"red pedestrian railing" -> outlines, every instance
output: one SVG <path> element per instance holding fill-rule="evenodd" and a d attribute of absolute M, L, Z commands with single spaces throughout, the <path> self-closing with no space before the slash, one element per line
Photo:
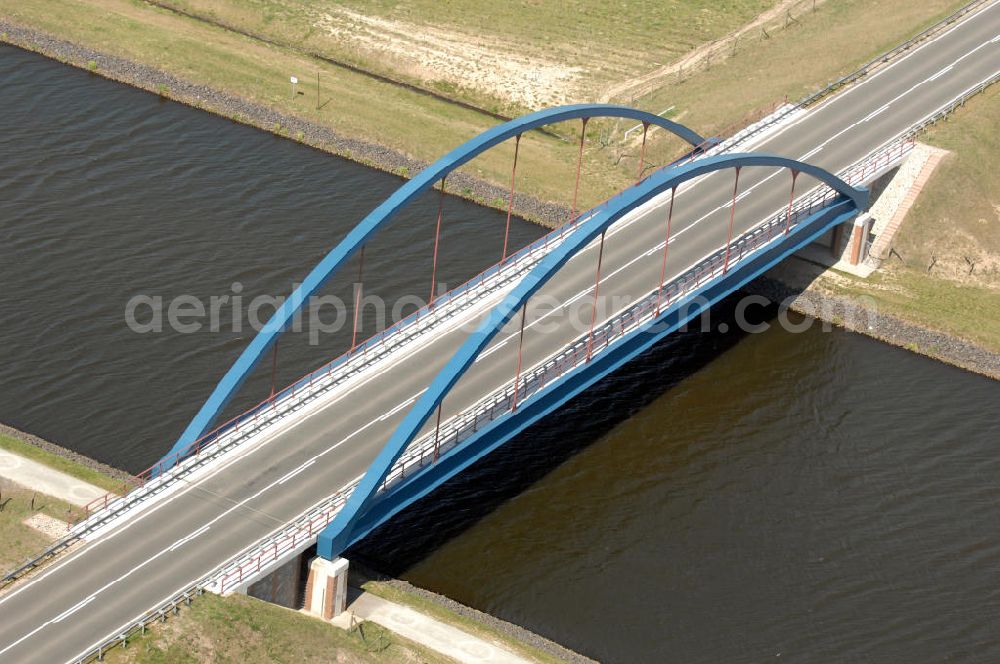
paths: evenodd
<path fill-rule="evenodd" d="M 332 521 L 356 486 L 357 480 L 343 488 L 331 497 L 299 519 L 264 541 L 254 546 L 249 553 L 237 557 L 237 561 L 232 565 L 223 569 L 209 585 L 215 585 L 220 595 L 241 585 L 244 581 L 255 577 L 270 564 L 299 549 L 312 544 L 316 536 Z"/>
<path fill-rule="evenodd" d="M 616 194 L 569 223 L 551 231 L 506 259 L 490 267 L 458 287 L 436 298 L 434 304 L 422 308 L 388 328 L 373 335 L 353 349 L 294 381 L 248 410 L 228 420 L 200 438 L 187 450 L 161 460 L 136 476 L 136 485 L 131 491 L 123 484 L 124 494 L 109 493 L 94 500 L 85 507 L 83 519 L 107 511 L 109 507 L 127 508 L 133 496 L 143 501 L 149 493 L 156 493 L 163 486 L 156 486 L 153 492 L 146 491 L 150 483 L 166 471 L 193 459 L 183 470 L 190 471 L 222 453 L 229 452 L 236 440 L 225 441 L 227 436 L 234 438 L 243 431 L 242 441 L 284 416 L 305 396 L 313 397 L 345 380 L 406 342 L 402 333 L 419 334 L 446 318 L 439 315 L 428 322 L 430 314 L 454 315 L 455 311 L 472 305 L 481 295 L 483 290 L 494 290 L 512 282 L 533 265 L 571 229 L 606 206 L 620 194 Z M 912 147 L 911 141 L 888 146 L 847 171 L 845 178 L 849 181 L 863 181 L 869 174 L 877 171 Z M 325 384 L 341 366 L 346 370 L 335 385 Z M 818 200 L 815 193 L 803 200 L 810 205 Z M 822 201 L 836 195 L 832 190 L 826 189 Z M 201 455 L 214 446 L 212 453 L 202 460 Z M 346 366 L 356 360 L 357 366 Z"/>
<path fill-rule="evenodd" d="M 411 444 L 383 480 L 379 492 L 384 492 L 435 461 L 494 420 L 511 413 L 533 395 L 568 374 L 619 339 L 626 337 L 639 328 L 656 320 L 661 315 L 661 294 L 668 304 L 688 295 L 727 270 L 725 263 L 726 248 L 723 248 L 673 279 L 661 289 L 654 289 L 626 310 L 608 320 L 591 334 L 585 335 L 517 380 L 479 402 L 476 406 L 440 425 L 437 429 Z M 805 195 L 793 206 L 790 215 L 785 209 L 734 240 L 730 245 L 730 269 L 770 243 L 781 238 L 787 227 L 794 227 L 802 218 L 838 198 L 839 194 L 823 184 Z"/>
<path fill-rule="evenodd" d="M 483 426 L 513 411 L 515 390 L 519 393 L 519 404 L 589 360 L 619 339 L 658 317 L 659 293 L 658 289 L 646 295 L 630 308 L 608 320 L 591 335 L 580 339 L 524 375 L 519 385 L 509 384 L 477 403 L 474 407 L 442 424 L 437 432 L 425 436 L 409 446 L 387 475 L 380 488 L 384 492 L 465 441 Z M 271 564 L 285 556 L 313 543 L 318 534 L 333 520 L 357 484 L 356 480 L 294 522 L 241 556 L 211 582 L 222 594 L 254 579 Z M 723 273 L 725 251 L 721 250 L 677 277 L 664 286 L 668 303 L 686 295 Z M 783 211 L 735 240 L 730 247 L 734 266 L 758 249 L 778 238 L 789 221 L 787 214 Z M 791 225 L 829 199 L 831 190 L 817 192 L 803 198 L 792 210 Z"/>
<path fill-rule="evenodd" d="M 446 312 L 450 315 L 463 308 L 470 306 L 482 296 L 482 290 L 491 291 L 511 283 L 564 238 L 567 233 L 620 196 L 621 192 L 610 197 L 566 224 L 559 226 L 505 259 L 491 266 L 447 293 L 435 297 L 434 301 L 367 339 L 319 368 L 305 374 L 252 407 L 221 424 L 202 436 L 186 449 L 163 459 L 136 475 L 134 486 L 123 484 L 122 493 L 110 492 L 95 499 L 85 506 L 80 520 L 87 520 L 93 515 L 105 511 L 118 501 L 123 507 L 129 495 L 145 488 L 151 481 L 190 458 L 198 457 L 228 434 L 240 433 L 240 426 L 249 426 L 251 433 L 275 420 L 285 399 L 296 400 L 302 390 L 316 388 L 316 382 L 330 377 L 334 371 L 360 358 L 354 370 L 359 371 L 406 342 L 398 336 L 405 331 L 420 333 L 426 329 L 419 325 L 422 320 L 429 328 L 444 318 L 437 317 L 427 324 L 428 316 L 437 312 Z"/>

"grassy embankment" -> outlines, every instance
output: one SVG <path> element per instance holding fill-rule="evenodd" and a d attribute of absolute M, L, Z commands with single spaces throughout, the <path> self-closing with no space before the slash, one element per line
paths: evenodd
<path fill-rule="evenodd" d="M 624 6 L 597 0 L 580 0 L 570 3 L 494 3 L 481 0 L 417 0 L 403 4 L 390 0 L 349 0 L 335 4 L 312 0 L 156 0 L 162 4 L 285 44 L 289 44 L 399 80 L 403 80 L 511 116 L 552 104 L 597 99 L 609 86 L 645 73 L 742 26 L 773 5 L 773 0 L 733 0 L 723 3 L 706 0 L 665 3 L 655 0 L 636 0 Z"/>
<path fill-rule="evenodd" d="M 115 648 L 106 655 L 105 661 L 113 663 L 170 664 L 239 662 L 243 664 L 269 664 L 274 663 L 317 664 L 335 661 L 339 664 L 384 663 L 415 663 L 440 664 L 453 661 L 431 650 L 402 638 L 369 621 L 350 632 L 334 628 L 322 621 L 301 613 L 241 595 L 224 598 L 207 593 L 164 624 L 158 624 L 143 636 L 133 639 L 126 649 Z"/>
<path fill-rule="evenodd" d="M 16 567 L 30 557 L 40 553 L 53 539 L 23 522 L 37 512 L 66 522 L 71 510 L 75 508 L 66 503 L 19 486 L 0 477 L 0 573 L 4 573 Z"/>
<path fill-rule="evenodd" d="M 44 549 L 54 539 L 23 522 L 33 514 L 41 513 L 66 522 L 80 513 L 80 508 L 20 486 L 4 479 L 0 479 L 0 560 L 0 571 L 6 572 Z M 36 447 L 16 438 L 0 433 L 0 448 L 15 453 L 82 480 L 111 491 L 121 492 L 122 482 L 71 460 Z"/>
<path fill-rule="evenodd" d="M 549 654 L 504 634 L 484 624 L 455 612 L 437 603 L 419 595 L 411 593 L 381 581 L 368 580 L 361 585 L 367 592 L 398 604 L 404 605 L 431 616 L 444 623 L 452 625 L 486 641 L 495 643 L 531 661 L 556 664 L 561 660 Z"/>
<path fill-rule="evenodd" d="M 920 140 L 953 152 L 939 166 L 912 208 L 893 243 L 895 252 L 867 282 L 845 277 L 830 288 L 851 294 L 866 294 L 875 297 L 882 311 L 933 329 L 968 340 L 1000 354 L 1000 177 L 1000 134 L 1000 86 L 994 86 L 958 110 L 948 120 L 931 128 Z"/>
<path fill-rule="evenodd" d="M 110 477 L 98 471 L 10 436 L 0 433 L 0 449 L 4 449 L 27 458 L 111 492 L 120 493 L 123 487 L 122 480 Z"/>
<path fill-rule="evenodd" d="M 566 101 L 591 100 L 611 80 L 639 73 L 731 30 L 769 4 L 760 2 L 686 3 L 681 7 L 647 3 L 631 11 L 616 12 L 597 0 L 583 0 L 574 7 L 557 9 L 547 3 L 504 10 L 478 0 L 450 3 L 422 2 L 404 9 L 384 1 L 367 9 L 379 23 L 355 30 L 370 35 L 415 30 L 417 46 L 471 36 L 475 49 L 464 57 L 450 52 L 432 76 L 417 66 L 418 51 L 410 58 L 331 35 L 314 17 L 317 5 L 309 0 L 256 0 L 250 7 L 234 0 L 169 0 L 177 6 L 297 48 L 275 46 L 136 0 L 0 0 L 0 15 L 85 46 L 147 64 L 179 76 L 331 128 L 341 134 L 387 145 L 421 160 L 434 160 L 453 146 L 495 124 L 496 120 L 471 110 L 327 64 L 298 50 L 304 47 L 430 87 L 452 86 L 451 95 L 487 105 L 482 86 L 456 84 L 466 76 L 490 78 L 475 68 L 477 58 L 525 54 L 525 77 L 509 74 L 515 88 L 545 89 L 533 80 L 560 67 L 572 70 L 572 76 L 551 89 L 571 91 Z M 673 105 L 670 115 L 709 136 L 734 126 L 787 96 L 793 99 L 819 87 L 964 4 L 955 0 L 887 0 L 876 5 L 859 0 L 821 3 L 766 39 L 745 40 L 727 57 L 713 59 L 709 68 L 671 80 L 635 104 L 657 113 Z M 580 199 L 583 205 L 601 200 L 634 178 L 638 151 L 636 132 L 625 145 L 619 137 L 632 123 L 590 123 Z M 568 205 L 571 197 L 576 145 L 534 132 L 522 141 L 518 170 L 518 190 Z M 469 163 L 466 173 L 506 186 L 514 145 L 503 145 Z M 657 131 L 648 145 L 648 163 L 663 163 L 678 154 L 684 146 Z M 319 110 L 313 82 L 318 71 L 325 83 Z M 289 75 L 298 75 L 303 95 L 290 96 Z M 517 99 L 516 90 L 494 91 L 498 99 Z M 556 128 L 567 135 L 579 130 L 575 125 Z M 492 37 L 481 37 L 487 26 Z"/>
<path fill-rule="evenodd" d="M 131 641 L 126 649 L 117 648 L 109 653 L 106 662 L 144 664 L 239 661 L 243 664 L 279 662 L 329 662 L 333 656 L 339 663 L 366 662 L 448 662 L 452 660 L 395 634 L 374 623 L 365 622 L 360 630 L 344 631 L 304 614 L 241 595 L 223 598 L 211 593 L 199 598 L 175 617 Z M 379 582 L 367 582 L 364 589 L 384 598 L 413 608 L 484 639 L 505 647 L 531 661 L 555 664 L 560 660 L 422 598 Z"/>

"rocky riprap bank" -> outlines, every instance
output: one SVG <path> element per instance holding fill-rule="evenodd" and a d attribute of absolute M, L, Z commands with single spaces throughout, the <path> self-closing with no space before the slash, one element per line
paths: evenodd
<path fill-rule="evenodd" d="M 743 290 L 748 293 L 762 296 L 776 304 L 785 304 L 792 311 L 826 321 L 838 326 L 996 380 L 1000 380 L 1000 355 L 961 339 L 911 323 L 860 304 L 854 298 L 825 293 L 813 286 L 790 285 L 781 280 L 765 275 L 748 284 Z"/>
<path fill-rule="evenodd" d="M 0 41 L 35 52 L 90 72 L 229 119 L 300 142 L 311 147 L 396 175 L 417 173 L 429 164 L 396 150 L 370 141 L 344 136 L 329 128 L 209 87 L 187 81 L 152 67 L 72 43 L 0 18 Z M 509 197 L 509 189 L 456 171 L 448 176 L 448 192 L 487 206 L 498 199 L 506 202 Z M 571 211 L 564 206 L 519 193 L 514 198 L 514 210 L 521 217 L 550 228 L 559 225 L 570 217 Z"/>

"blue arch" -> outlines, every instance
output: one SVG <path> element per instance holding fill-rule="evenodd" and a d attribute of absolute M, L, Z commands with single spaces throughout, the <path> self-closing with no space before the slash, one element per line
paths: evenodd
<path fill-rule="evenodd" d="M 558 246 L 546 255 L 490 313 L 449 360 L 404 418 L 336 517 L 319 537 L 319 555 L 330 559 L 339 554 L 351 543 L 353 527 L 364 514 L 365 509 L 394 464 L 413 440 L 447 394 L 495 336 L 532 296 L 574 256 L 625 214 L 671 188 L 703 174 L 734 167 L 766 166 L 790 169 L 813 176 L 847 198 L 858 212 L 866 210 L 869 196 L 868 189 L 853 187 L 825 170 L 805 163 L 769 154 L 743 154 L 737 153 L 706 158 L 689 164 L 657 173 L 623 194 L 614 207 L 602 210 L 581 224 Z"/>
<path fill-rule="evenodd" d="M 334 275 L 336 271 L 404 207 L 438 181 L 476 156 L 510 138 L 539 127 L 580 118 L 610 117 L 632 119 L 668 130 L 695 146 L 703 144 L 705 139 L 687 127 L 647 112 L 623 106 L 603 104 L 580 104 L 552 108 L 526 115 L 497 126 L 462 144 L 429 166 L 403 185 L 368 215 L 334 248 L 319 262 L 272 316 L 218 383 L 209 397 L 164 458 L 162 468 L 167 470 L 196 441 L 206 433 L 219 414 L 308 299 Z"/>

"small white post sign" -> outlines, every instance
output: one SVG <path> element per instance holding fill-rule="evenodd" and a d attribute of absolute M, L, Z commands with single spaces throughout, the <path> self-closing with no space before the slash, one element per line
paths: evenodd
<path fill-rule="evenodd" d="M 298 82 L 298 80 L 296 76 L 291 76 L 290 78 L 292 95 L 292 99 L 294 99 L 295 95 L 296 89 L 295 87 Z"/>

